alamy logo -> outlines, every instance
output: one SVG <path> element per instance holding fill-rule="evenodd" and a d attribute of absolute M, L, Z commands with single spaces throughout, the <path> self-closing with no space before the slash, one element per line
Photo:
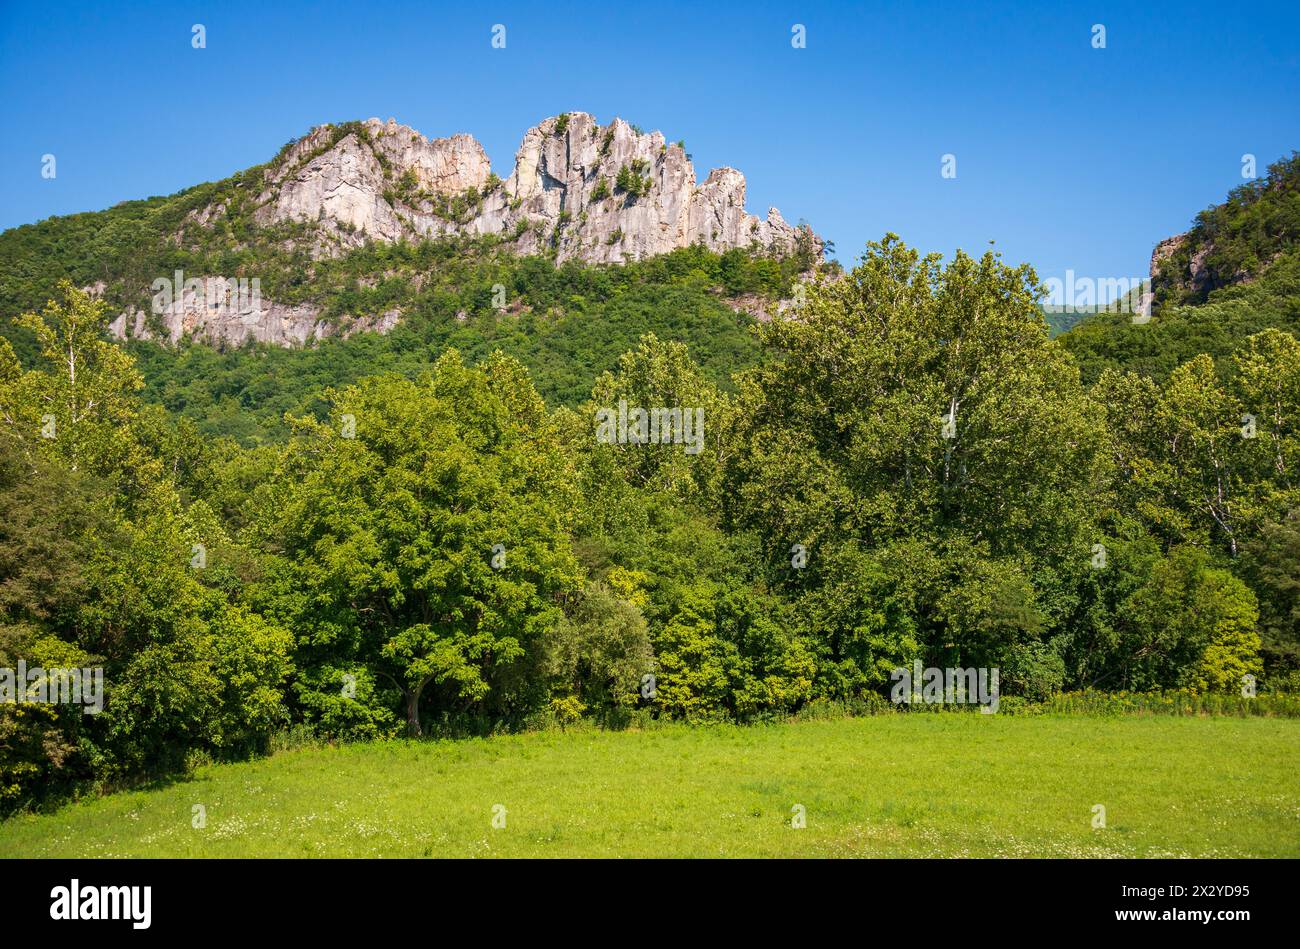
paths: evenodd
<path fill-rule="evenodd" d="M 1000 702 L 999 688 L 1000 670 L 996 668 L 954 668 L 922 667 L 919 659 L 914 661 L 912 669 L 897 668 L 891 672 L 891 699 L 894 703 L 955 704 L 980 703 L 982 714 L 996 713 Z"/>
<path fill-rule="evenodd" d="M 1072 269 L 1067 269 L 1064 280 L 1056 277 L 1049 278 L 1044 281 L 1047 291 L 1046 304 L 1071 313 L 1091 310 L 1096 307 L 1106 307 L 1108 312 L 1133 313 L 1141 302 L 1135 298 L 1147 282 L 1145 278 L 1137 277 L 1099 278 L 1077 277 Z"/>
<path fill-rule="evenodd" d="M 154 314 L 166 313 L 178 305 L 182 308 L 188 303 L 213 315 L 232 313 L 261 315 L 260 278 L 185 278 L 183 270 L 175 270 L 172 278 L 162 277 L 154 280 L 150 286 L 154 294 L 151 303 Z"/>
<path fill-rule="evenodd" d="M 50 918 L 56 920 L 131 920 L 135 930 L 148 929 L 151 923 L 151 886 L 81 886 L 78 879 L 73 878 L 69 886 L 56 886 L 49 892 L 52 899 Z"/>
<path fill-rule="evenodd" d="M 83 714 L 97 714 L 103 710 L 103 667 L 45 669 L 39 666 L 28 667 L 25 660 L 19 660 L 16 668 L 0 667 L 0 704 L 79 704 L 84 706 Z"/>
<path fill-rule="evenodd" d="M 617 410 L 610 408 L 598 408 L 595 413 L 597 442 L 604 444 L 686 444 L 685 453 L 694 455 L 702 451 L 704 435 L 704 408 L 651 408 L 629 407 L 626 400 L 620 400 Z"/>

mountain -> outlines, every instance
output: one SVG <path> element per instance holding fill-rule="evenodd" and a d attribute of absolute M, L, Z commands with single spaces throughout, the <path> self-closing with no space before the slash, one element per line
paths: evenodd
<path fill-rule="evenodd" d="M 107 211 L 56 218 L 0 234 L 0 304 L 8 315 L 39 305 L 64 275 L 105 299 L 120 314 L 111 326 L 116 338 L 178 341 L 187 337 L 226 347 L 251 340 L 289 347 L 364 331 L 388 332 L 404 318 L 419 292 L 437 276 L 403 249 L 431 242 L 474 247 L 478 256 L 544 257 L 554 266 L 623 264 L 691 247 L 781 260 L 798 255 L 807 268 L 821 258 L 823 243 L 809 228 L 789 226 L 774 207 L 763 220 L 745 211 L 745 176 L 730 167 L 715 169 L 700 183 L 682 143 L 669 144 L 660 132 L 645 133 L 618 118 L 603 127 L 588 113 L 573 112 L 546 119 L 525 133 L 509 178 L 495 176 L 483 147 L 468 134 L 430 139 L 390 118 L 321 126 L 283 148 L 268 164 L 167 197 L 125 203 Z M 376 246 L 395 248 L 390 255 L 365 253 Z"/>

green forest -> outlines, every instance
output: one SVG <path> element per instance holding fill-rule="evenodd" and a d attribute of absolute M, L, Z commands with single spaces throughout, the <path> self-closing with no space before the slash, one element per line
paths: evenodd
<path fill-rule="evenodd" d="M 483 734 L 589 720 L 616 728 L 641 718 L 754 722 L 830 703 L 865 712 L 887 707 L 891 670 L 912 665 L 1000 668 L 1004 710 L 1102 693 L 1230 698 L 1255 676 L 1261 698 L 1293 696 L 1300 684 L 1300 158 L 1199 217 L 1193 233 L 1234 276 L 1202 297 L 1157 284 L 1160 305 L 1149 324 L 1098 311 L 1054 338 L 1044 319 L 1038 274 L 995 255 L 923 253 L 888 233 L 850 267 L 696 247 L 617 267 L 515 257 L 493 240 L 379 244 L 310 263 L 239 211 L 244 178 L 10 230 L 0 242 L 0 666 L 103 667 L 106 704 L 97 716 L 64 704 L 0 704 L 0 814 L 266 750 L 288 733 L 344 742 L 392 736 Z M 257 276 L 276 301 L 324 300 L 339 321 L 401 303 L 406 315 L 398 329 L 292 349 L 111 341 L 106 326 L 155 276 L 175 270 Z M 702 411 L 704 448 L 597 440 L 597 411 L 621 404 Z M 221 197 L 235 210 L 205 237 L 170 242 L 192 211 Z M 800 301 L 783 317 L 761 322 L 730 305 L 743 295 Z M 509 288 L 507 313 L 490 304 L 496 283 Z"/>

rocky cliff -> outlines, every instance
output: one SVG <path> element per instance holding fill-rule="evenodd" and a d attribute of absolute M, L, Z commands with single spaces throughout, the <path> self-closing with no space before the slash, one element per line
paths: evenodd
<path fill-rule="evenodd" d="M 575 112 L 547 119 L 524 134 L 511 175 L 503 181 L 493 175 L 484 148 L 468 134 L 431 140 L 394 120 L 371 119 L 340 136 L 341 127 L 320 126 L 284 153 L 267 174 L 254 219 L 263 226 L 290 221 L 318 226 L 317 254 L 336 253 L 371 239 L 392 241 L 458 234 L 502 236 L 524 255 L 553 248 L 558 262 L 574 258 L 593 263 L 621 262 L 700 243 L 715 251 L 754 245 L 776 254 L 792 252 L 801 236 L 773 207 L 765 220 L 745 212 L 746 182 L 740 171 L 726 167 L 713 170 L 702 184 L 681 145 L 667 143 L 660 132 L 641 133 L 619 118 L 601 127 L 590 114 Z M 220 217 L 222 207 L 206 209 L 194 219 L 206 225 Z M 808 231 L 806 238 L 820 252 L 820 242 Z"/>
<path fill-rule="evenodd" d="M 1253 261 L 1251 266 L 1223 267 L 1216 252 L 1219 248 L 1213 236 L 1204 232 L 1203 227 L 1194 229 L 1165 239 L 1158 243 L 1152 253 L 1150 272 L 1154 300 L 1161 301 L 1203 303 L 1214 290 L 1230 285 L 1250 283 L 1266 265 L 1276 258 L 1277 253 L 1258 261 Z"/>
<path fill-rule="evenodd" d="M 1208 242 L 1189 250 L 1188 242 L 1192 232 L 1188 231 L 1162 240 L 1153 249 L 1149 273 L 1153 287 L 1163 290 L 1175 288 L 1203 297 L 1213 285 L 1214 281 L 1205 264 L 1211 248 Z"/>
<path fill-rule="evenodd" d="M 285 346 L 303 345 L 334 335 L 346 337 L 361 331 L 389 332 L 398 322 L 402 312 L 396 308 L 373 316 L 359 317 L 336 323 L 322 319 L 320 307 L 309 303 L 286 305 L 269 300 L 226 292 L 214 295 L 186 287 L 177 299 L 156 309 L 152 320 L 150 311 L 132 306 L 116 317 L 108 329 L 115 338 L 153 339 L 174 344 L 186 336 L 220 345 L 239 345 L 249 340 Z M 224 277 L 208 277 L 201 281 L 203 285 L 224 284 Z"/>

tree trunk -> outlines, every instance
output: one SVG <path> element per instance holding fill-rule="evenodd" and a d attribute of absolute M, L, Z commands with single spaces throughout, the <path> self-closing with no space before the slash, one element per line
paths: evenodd
<path fill-rule="evenodd" d="M 424 684 L 423 682 L 418 686 L 407 693 L 407 729 L 409 737 L 421 737 L 422 731 L 419 716 L 419 700 Z"/>

